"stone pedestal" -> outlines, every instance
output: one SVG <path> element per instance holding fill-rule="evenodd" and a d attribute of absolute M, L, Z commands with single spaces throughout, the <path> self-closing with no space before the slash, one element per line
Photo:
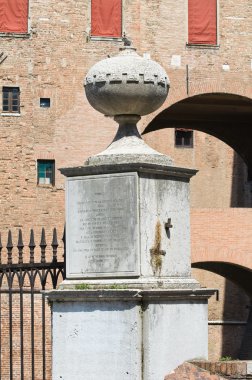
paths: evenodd
<path fill-rule="evenodd" d="M 78 380 L 84 379 L 93 380 L 101 379 L 106 380 L 163 380 L 164 376 L 184 361 L 190 359 L 207 357 L 207 299 L 210 291 L 202 290 L 191 291 L 185 290 L 121 290 L 65 290 L 51 292 L 50 299 L 53 304 L 53 380 Z"/>
<path fill-rule="evenodd" d="M 207 317 L 207 299 L 214 291 L 200 288 L 197 282 L 191 278 L 190 253 L 189 181 L 195 170 L 178 168 L 168 165 L 160 165 L 153 163 L 128 163 L 113 165 L 89 165 L 77 168 L 61 169 L 67 177 L 67 186 L 66 209 L 67 213 L 66 236 L 66 262 L 67 266 L 66 279 L 57 291 L 50 292 L 49 299 L 52 304 L 53 318 L 53 380 L 107 379 L 112 380 L 162 380 L 164 376 L 185 360 L 207 357 L 208 332 Z"/>

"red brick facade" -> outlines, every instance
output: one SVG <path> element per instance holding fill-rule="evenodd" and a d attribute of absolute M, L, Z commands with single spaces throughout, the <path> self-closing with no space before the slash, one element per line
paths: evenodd
<path fill-rule="evenodd" d="M 27 232 L 33 226 L 38 234 L 43 225 L 49 230 L 56 226 L 62 231 L 64 223 L 64 179 L 57 169 L 61 167 L 82 165 L 86 158 L 104 149 L 111 141 L 115 133 L 116 123 L 91 109 L 83 93 L 83 79 L 89 68 L 98 60 L 117 53 L 122 43 L 118 40 L 109 41 L 105 39 L 95 40 L 90 39 L 90 0 L 68 0 L 61 2 L 29 0 L 29 34 L 22 36 L 0 35 L 1 50 L 6 58 L 0 65 L 0 108 L 2 101 L 2 86 L 19 86 L 21 93 L 21 108 L 20 115 L 11 116 L 0 114 L 0 139 L 1 143 L 0 162 L 0 229 L 5 236 L 8 228 L 22 227 Z M 252 9 L 248 0 L 218 0 L 218 47 L 187 47 L 187 0 L 123 0 L 123 30 L 132 41 L 140 54 L 148 53 L 167 70 L 171 83 L 171 89 L 166 102 L 156 113 L 143 118 L 139 124 L 141 132 L 159 112 L 190 96 L 215 92 L 240 95 L 252 99 L 252 65 L 251 25 Z M 246 207 L 250 205 L 250 194 L 246 179 L 246 166 L 231 148 L 218 139 L 200 132 L 194 133 L 194 147 L 190 149 L 179 149 L 174 146 L 174 129 L 164 129 L 147 134 L 144 138 L 152 147 L 171 156 L 177 165 L 196 167 L 200 171 L 191 182 L 192 228 L 192 256 L 194 260 L 206 261 L 210 258 L 219 260 L 223 254 L 230 262 L 251 267 L 251 214 L 249 209 L 229 210 L 230 206 Z M 37 159 L 55 159 L 56 169 L 55 186 L 37 186 Z M 216 319 L 223 320 L 224 300 L 218 303 Z M 40 108 L 39 98 L 51 98 L 51 108 Z M 197 270 L 197 275 L 204 282 L 204 271 Z M 189 85 L 187 90 L 186 65 L 188 65 Z M 212 287 L 217 285 L 213 274 Z M 220 279 L 219 284 L 224 290 L 224 283 Z M 209 287 L 209 274 L 206 279 Z M 221 339 L 222 331 L 217 335 Z"/>

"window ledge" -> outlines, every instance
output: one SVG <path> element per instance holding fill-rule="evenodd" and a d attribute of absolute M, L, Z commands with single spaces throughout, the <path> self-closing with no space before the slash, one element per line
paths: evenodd
<path fill-rule="evenodd" d="M 200 44 L 191 44 L 187 43 L 186 46 L 186 48 L 194 48 L 205 49 L 209 49 L 218 50 L 220 47 L 220 45 L 216 45 Z"/>
<path fill-rule="evenodd" d="M 0 32 L 0 37 L 16 38 L 29 38 L 31 37 L 31 33 L 12 33 L 10 32 L 6 33 Z"/>
<path fill-rule="evenodd" d="M 183 145 L 179 146 L 181 145 L 175 145 L 175 148 L 182 149 L 193 149 L 193 146 L 189 146 Z"/>
<path fill-rule="evenodd" d="M 91 36 L 89 37 L 90 41 L 115 41 L 120 42 L 124 41 L 122 39 L 122 37 L 109 37 L 103 36 L 105 37 L 101 36 Z"/>
<path fill-rule="evenodd" d="M 14 116 L 15 117 L 19 117 L 22 115 L 19 113 L 9 113 L 5 112 L 7 113 L 1 113 L 1 116 L 5 116 L 10 117 Z"/>
<path fill-rule="evenodd" d="M 46 188 L 53 189 L 54 187 L 54 185 L 50 184 L 37 184 L 37 187 L 42 188 Z"/>

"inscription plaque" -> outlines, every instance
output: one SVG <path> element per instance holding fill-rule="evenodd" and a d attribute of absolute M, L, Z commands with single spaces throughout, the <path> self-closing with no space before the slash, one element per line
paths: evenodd
<path fill-rule="evenodd" d="M 139 274 L 138 263 L 139 237 L 138 208 L 137 193 L 137 173 L 124 173 L 122 174 L 114 174 L 83 177 L 77 177 L 69 178 L 67 182 L 67 203 L 66 248 L 67 278 L 73 278 L 126 276 L 135 276 Z"/>

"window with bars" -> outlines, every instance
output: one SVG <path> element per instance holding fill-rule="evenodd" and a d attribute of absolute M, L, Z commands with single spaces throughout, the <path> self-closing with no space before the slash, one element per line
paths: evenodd
<path fill-rule="evenodd" d="M 188 44 L 197 45 L 217 45 L 217 0 L 188 0 Z"/>
<path fill-rule="evenodd" d="M 9 113 L 20 113 L 20 91 L 19 87 L 3 87 L 2 98 L 2 112 Z"/>
<path fill-rule="evenodd" d="M 91 0 L 91 37 L 98 37 L 117 38 L 122 37 L 122 0 Z"/>
<path fill-rule="evenodd" d="M 50 185 L 54 186 L 55 184 L 55 160 L 38 160 L 37 163 L 37 184 L 40 185 Z"/>
<path fill-rule="evenodd" d="M 175 147 L 185 147 L 192 148 L 193 146 L 193 132 L 192 130 L 180 129 L 175 129 Z"/>

